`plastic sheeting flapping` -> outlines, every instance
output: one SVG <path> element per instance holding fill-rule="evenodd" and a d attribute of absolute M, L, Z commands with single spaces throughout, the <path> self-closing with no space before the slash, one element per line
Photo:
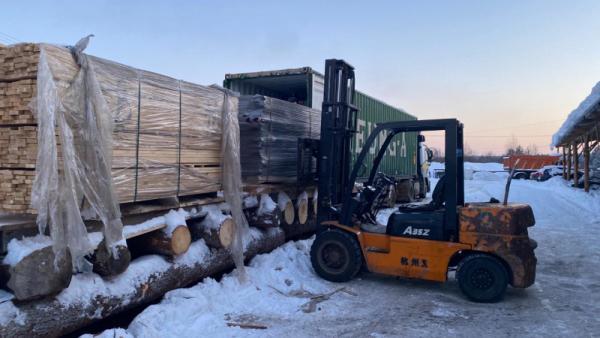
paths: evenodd
<path fill-rule="evenodd" d="M 118 201 L 115 197 L 111 174 L 111 151 L 113 123 L 92 66 L 84 54 L 79 54 L 77 62 L 81 66 L 67 88 L 59 94 L 59 90 L 49 66 L 45 48 L 42 45 L 38 69 L 37 82 L 38 86 L 37 99 L 35 107 L 38 124 L 38 153 L 35 179 L 32 192 L 32 206 L 38 210 L 37 223 L 42 233 L 49 224 L 54 250 L 58 258 L 68 247 L 73 258 L 74 268 L 78 270 L 85 269 L 83 256 L 92 250 L 81 215 L 79 205 L 81 197 L 85 197 L 91 207 L 104 223 L 103 234 L 109 251 L 116 255 L 115 246 L 119 243 L 124 243 L 121 218 Z M 58 162 L 58 151 L 55 128 L 59 130 L 62 167 Z"/>
<path fill-rule="evenodd" d="M 261 95 L 241 96 L 239 104 L 239 115 L 241 136 L 242 174 L 245 180 L 261 183 L 270 182 L 295 182 L 297 173 L 298 139 L 303 138 L 319 139 L 320 131 L 320 121 L 321 115 L 320 111 L 301 105 Z"/>
<path fill-rule="evenodd" d="M 223 175 L 222 180 L 224 200 L 230 205 L 232 215 L 236 225 L 236 231 L 230 248 L 228 248 L 231 253 L 238 272 L 238 276 L 241 281 L 245 281 L 246 277 L 244 266 L 244 239 L 248 233 L 249 226 L 242 209 L 242 182 L 240 156 L 240 130 L 238 118 L 238 98 L 237 94 L 231 91 L 214 85 L 213 88 L 217 88 L 222 91 L 224 96 L 223 105 L 222 128 L 223 132 L 222 137 L 222 169 Z"/>
<path fill-rule="evenodd" d="M 115 245 L 123 243 L 119 204 L 160 198 L 193 195 L 221 190 L 222 170 L 221 158 L 231 152 L 239 155 L 239 132 L 237 124 L 237 97 L 219 89 L 193 84 L 80 53 L 71 53 L 67 48 L 42 44 L 38 65 L 37 96 L 33 107 L 38 125 L 38 153 L 31 205 L 38 213 L 37 221 L 41 232 L 49 225 L 57 254 L 69 247 L 77 271 L 86 268 L 83 256 L 93 249 L 88 239 L 82 216 L 101 220 L 104 225 L 104 234 L 108 248 L 114 252 Z M 222 135 L 228 136 L 227 151 L 222 153 Z M 224 168 L 236 167 L 231 158 L 222 162 Z M 236 172 L 227 168 L 228 178 Z M 225 125 L 232 134 L 222 132 Z M 234 121 L 236 128 L 229 127 Z"/>

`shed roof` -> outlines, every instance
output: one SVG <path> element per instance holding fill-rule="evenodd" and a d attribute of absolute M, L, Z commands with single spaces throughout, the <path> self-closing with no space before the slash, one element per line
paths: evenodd
<path fill-rule="evenodd" d="M 566 145 L 578 140 L 583 141 L 584 136 L 589 136 L 593 139 L 598 139 L 600 130 L 600 81 L 593 88 L 591 92 L 579 105 L 576 109 L 572 111 L 557 132 L 552 136 L 552 146 L 561 146 Z"/>

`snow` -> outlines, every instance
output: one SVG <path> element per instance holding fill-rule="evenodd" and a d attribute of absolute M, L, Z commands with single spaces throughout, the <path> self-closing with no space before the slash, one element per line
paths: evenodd
<path fill-rule="evenodd" d="M 557 132 L 553 135 L 552 140 L 552 146 L 558 146 L 561 142 L 564 137 L 568 135 L 575 126 L 584 119 L 585 115 L 593 109 L 600 101 L 600 82 L 598 82 L 593 88 L 591 93 L 580 104 L 576 109 L 572 111 Z"/>
<path fill-rule="evenodd" d="M 202 211 L 208 213 L 201 223 L 206 232 L 211 229 L 217 230 L 224 220 L 232 217 L 224 214 L 220 206 L 216 205 L 206 205 L 208 206 L 203 206 Z"/>
<path fill-rule="evenodd" d="M 315 313 L 304 313 L 311 296 L 329 293 L 341 286 L 320 280 L 313 272 L 309 259 L 311 240 L 288 243 L 269 254 L 257 256 L 247 268 L 249 282 L 241 284 L 234 273 L 227 275 L 219 282 L 210 278 L 190 288 L 174 290 L 166 294 L 160 304 L 151 306 L 144 311 L 129 325 L 128 332 L 137 337 L 195 337 L 199 335 L 210 337 L 220 337 L 243 336 L 252 332 L 238 327 L 228 327 L 226 323 L 248 323 L 272 326 L 273 319 L 289 321 L 294 321 L 299 316 L 319 317 L 325 314 L 332 315 L 338 311 L 337 306 L 322 307 L 318 304 Z M 346 293 L 340 292 L 331 296 L 331 300 L 354 297 Z M 268 334 L 268 331 L 258 330 L 255 334 Z"/>
<path fill-rule="evenodd" d="M 6 256 L 3 260 L 3 264 L 14 266 L 18 263 L 25 257 L 33 252 L 44 248 L 52 245 L 52 241 L 50 237 L 39 234 L 33 237 L 26 237 L 20 240 L 18 239 L 13 239 L 8 243 L 7 250 L 8 252 Z"/>
<path fill-rule="evenodd" d="M 217 281 L 209 278 L 192 287 L 169 292 L 160 303 L 150 306 L 134 319 L 127 329 L 127 333 L 137 337 L 195 337 L 199 335 L 214 337 L 295 337 L 316 336 L 320 337 L 359 336 L 388 337 L 401 335 L 407 337 L 488 336 L 595 336 L 600 330 L 600 250 L 600 191 L 593 191 L 589 194 L 572 188 L 558 176 L 545 182 L 512 180 L 509 201 L 528 203 L 534 210 L 536 225 L 529 229 L 529 235 L 539 243 L 536 252 L 538 262 L 536 284 L 525 290 L 509 288 L 503 301 L 496 304 L 481 304 L 468 301 L 461 293 L 451 273 L 448 283 L 436 283 L 382 276 L 364 273 L 349 283 L 330 283 L 317 277 L 311 267 L 309 254 L 311 239 L 288 243 L 272 252 L 254 258 L 247 269 L 249 277 L 247 282 L 240 284 L 234 272 Z M 491 172 L 479 175 L 475 172 L 473 179 L 465 182 L 466 201 L 487 201 L 492 197 L 502 200 L 506 180 L 489 179 Z M 314 312 L 306 312 L 312 296 L 330 293 L 345 287 L 316 305 Z M 226 326 L 228 322 L 266 325 L 265 331 Z M 496 172 L 498 164 L 467 164 L 475 171 L 486 167 Z M 380 212 L 377 219 L 389 216 L 390 210 Z M 432 179 L 432 187 L 437 180 Z"/>
<path fill-rule="evenodd" d="M 288 195 L 284 192 L 279 192 L 278 195 L 277 200 L 277 204 L 280 210 L 285 210 L 288 203 L 292 201 L 291 200 Z"/>
<path fill-rule="evenodd" d="M 258 215 L 268 214 L 273 212 L 277 206 L 273 200 L 272 200 L 268 194 L 262 194 L 260 198 L 260 206 L 257 212 L 257 216 Z"/>
<path fill-rule="evenodd" d="M 117 329 L 113 329 L 107 330 L 98 335 L 85 334 L 85 335 L 80 336 L 80 338 L 134 338 L 136 337 L 130 334 L 125 330 L 121 328 L 115 328 Z"/>
<path fill-rule="evenodd" d="M 170 236 L 177 227 L 182 225 L 186 225 L 186 219 L 189 215 L 189 213 L 183 209 L 176 210 L 171 210 L 164 216 L 164 220 L 166 225 L 166 227 L 162 229 L 164 233 Z"/>
<path fill-rule="evenodd" d="M 303 191 L 297 198 L 297 208 L 300 208 L 300 204 L 304 202 L 305 204 L 308 200 L 308 195 L 306 191 Z"/>
<path fill-rule="evenodd" d="M 259 204 L 257 197 L 254 195 L 249 195 L 251 196 L 246 196 L 243 201 L 243 207 L 246 208 L 252 208 L 258 206 Z"/>
<path fill-rule="evenodd" d="M 480 172 L 475 172 L 473 173 L 471 178 L 472 180 L 485 181 L 506 181 L 506 175 L 501 174 L 492 172 L 482 171 Z"/>
<path fill-rule="evenodd" d="M 19 310 L 11 301 L 7 301 L 0 304 L 0 326 L 5 325 L 11 322 L 15 322 L 24 326 L 27 315 Z"/>

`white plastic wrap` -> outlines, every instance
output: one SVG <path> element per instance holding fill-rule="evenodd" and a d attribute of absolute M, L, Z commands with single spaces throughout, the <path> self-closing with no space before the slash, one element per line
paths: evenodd
<path fill-rule="evenodd" d="M 244 245 L 243 241 L 248 233 L 249 226 L 242 209 L 242 182 L 240 158 L 240 131 L 238 119 L 238 112 L 237 105 L 238 101 L 236 93 L 226 89 L 216 86 L 211 87 L 222 90 L 224 97 L 223 104 L 222 131 L 222 179 L 223 193 L 225 200 L 229 205 L 231 209 L 231 213 L 236 225 L 236 231 L 230 249 L 235 264 L 241 281 L 246 280 L 246 273 L 244 267 Z"/>
<path fill-rule="evenodd" d="M 67 246 L 73 258 L 74 269 L 81 270 L 86 268 L 83 257 L 93 249 L 89 241 L 80 211 L 80 198 L 85 197 L 90 206 L 102 221 L 104 238 L 109 251 L 116 255 L 115 245 L 124 243 L 120 210 L 114 191 L 111 172 L 113 119 L 109 113 L 92 65 L 84 54 L 76 53 L 80 67 L 70 85 L 59 96 L 58 87 L 48 64 L 45 47 L 41 47 L 37 78 L 38 88 L 35 110 L 38 123 L 38 153 L 35 178 L 32 191 L 32 206 L 38 210 L 37 223 L 42 233 L 49 224 L 55 253 L 61 254 Z M 59 163 L 58 149 L 55 135 L 57 130 L 60 137 L 61 163 Z"/>

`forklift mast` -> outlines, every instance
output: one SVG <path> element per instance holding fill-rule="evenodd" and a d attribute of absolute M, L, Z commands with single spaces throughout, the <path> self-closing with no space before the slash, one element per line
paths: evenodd
<path fill-rule="evenodd" d="M 328 59 L 325 65 L 325 73 L 324 96 L 322 108 L 318 168 L 318 201 L 317 224 L 329 220 L 338 218 L 343 197 L 346 193 L 350 193 L 352 188 L 348 185 L 351 159 L 350 144 L 351 139 L 356 130 L 357 108 L 353 105 L 355 93 L 355 85 L 354 68 L 342 60 Z"/>

